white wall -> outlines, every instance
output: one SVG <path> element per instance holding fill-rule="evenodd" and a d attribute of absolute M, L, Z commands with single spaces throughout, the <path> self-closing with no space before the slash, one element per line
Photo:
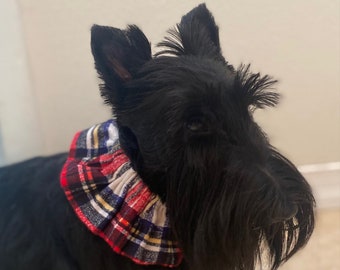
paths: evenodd
<path fill-rule="evenodd" d="M 243 62 L 253 64 L 253 70 L 271 74 L 280 80 L 278 89 L 284 95 L 279 108 L 257 113 L 256 117 L 270 136 L 273 143 L 297 164 L 323 163 L 340 161 L 340 88 L 339 77 L 340 71 L 339 56 L 340 29 L 339 0 L 302 0 L 298 1 L 246 0 L 238 1 L 207 0 L 207 6 L 213 13 L 220 28 L 221 42 L 224 54 L 229 61 L 236 66 Z M 6 106 L 12 109 L 14 105 L 19 115 L 27 115 L 38 120 L 41 129 L 34 127 L 25 129 L 29 134 L 38 130 L 36 138 L 41 136 L 42 153 L 48 154 L 66 150 L 74 133 L 97 122 L 103 121 L 109 117 L 109 109 L 104 107 L 100 98 L 89 43 L 90 37 L 89 29 L 93 23 L 123 27 L 128 23 L 135 23 L 142 28 L 153 44 L 159 42 L 167 29 L 179 21 L 181 16 L 202 1 L 192 0 L 185 1 L 147 0 L 142 1 L 130 0 L 120 1 L 78 0 L 18 0 L 30 70 L 30 80 L 16 83 L 33 86 L 34 93 L 27 98 L 36 98 L 36 119 L 31 108 L 20 106 L 5 86 Z M 22 133 L 22 129 L 14 130 L 8 129 L 6 123 L 6 131 L 15 137 Z M 2 117 L 12 119 L 12 111 L 8 109 Z M 7 46 L 12 47 L 16 43 L 10 39 Z M 7 13 L 5 22 L 13 20 Z M 5 65 L 14 64 L 10 57 Z M 8 76 L 0 72 L 1 80 Z M 24 154 L 36 154 L 30 150 Z M 23 156 L 16 154 L 18 160 Z"/>
<path fill-rule="evenodd" d="M 39 123 L 40 118 L 36 110 L 36 96 L 32 89 L 27 60 L 25 43 L 23 39 L 21 20 L 16 1 L 8 0 L 0 0 L 0 76 L 1 80 L 0 89 L 0 166 L 9 163 L 43 153 L 41 130 Z"/>

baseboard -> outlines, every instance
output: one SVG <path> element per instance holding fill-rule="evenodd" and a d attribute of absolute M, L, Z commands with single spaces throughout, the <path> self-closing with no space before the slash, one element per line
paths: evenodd
<path fill-rule="evenodd" d="M 312 187 L 316 200 L 317 208 L 329 208 L 340 207 L 340 162 L 331 162 L 333 163 L 314 164 L 308 165 L 304 165 L 299 167 L 300 172 L 304 175 Z"/>

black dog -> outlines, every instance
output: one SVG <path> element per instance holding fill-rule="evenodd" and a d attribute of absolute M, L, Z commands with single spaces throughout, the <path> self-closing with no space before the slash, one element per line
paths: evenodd
<path fill-rule="evenodd" d="M 271 146 L 265 134 L 254 121 L 252 113 L 255 109 L 278 104 L 279 95 L 271 89 L 275 81 L 270 77 L 251 73 L 248 65 L 235 69 L 222 57 L 217 25 L 205 5 L 200 5 L 184 16 L 180 22 L 158 46 L 165 48 L 152 57 L 149 42 L 138 27 L 131 25 L 125 30 L 93 25 L 91 44 L 97 70 L 102 81 L 101 94 L 111 107 L 116 120 L 102 124 L 78 134 L 73 142 L 69 156 L 63 154 L 45 158 L 37 158 L 0 169 L 0 182 L 0 269 L 124 269 L 205 269 L 218 270 L 255 269 L 256 264 L 268 264 L 270 269 L 276 269 L 307 243 L 314 228 L 314 200 L 310 187 L 294 165 Z M 59 184 L 60 173 L 62 189 Z"/>

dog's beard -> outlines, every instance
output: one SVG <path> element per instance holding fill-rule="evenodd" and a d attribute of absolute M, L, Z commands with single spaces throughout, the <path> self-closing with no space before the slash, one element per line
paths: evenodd
<path fill-rule="evenodd" d="M 314 200 L 308 185 L 292 164 L 278 153 L 274 151 L 265 168 L 247 165 L 232 156 L 228 160 L 218 159 L 218 155 L 208 155 L 199 161 L 195 160 L 196 152 L 191 155 L 187 153 L 188 163 L 179 162 L 174 164 L 168 176 L 167 204 L 174 234 L 183 250 L 188 264 L 194 269 L 229 269 L 255 269 L 256 262 L 269 264 L 272 269 L 276 269 L 280 264 L 291 256 L 307 242 L 313 230 L 314 224 L 313 210 Z M 205 164 L 200 164 L 203 159 Z"/>

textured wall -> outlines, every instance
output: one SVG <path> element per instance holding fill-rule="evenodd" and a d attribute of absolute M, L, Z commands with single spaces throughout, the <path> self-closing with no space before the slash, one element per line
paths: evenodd
<path fill-rule="evenodd" d="M 254 64 L 252 70 L 271 74 L 280 80 L 278 87 L 284 98 L 278 108 L 258 113 L 257 117 L 271 137 L 274 144 L 299 164 L 326 162 L 340 160 L 340 139 L 339 46 L 339 1 L 335 0 L 272 1 L 268 0 L 224 1 L 206 1 L 220 27 L 221 41 L 225 57 L 237 67 L 241 62 Z M 43 153 L 51 153 L 66 150 L 75 131 L 104 120 L 109 117 L 109 110 L 103 105 L 98 93 L 97 81 L 89 44 L 89 29 L 93 23 L 123 27 L 128 23 L 134 23 L 140 26 L 154 45 L 164 36 L 166 30 L 178 22 L 181 16 L 201 1 L 129 0 L 122 1 L 42 0 L 18 0 L 20 8 L 32 84 L 37 106 L 43 138 Z"/>

